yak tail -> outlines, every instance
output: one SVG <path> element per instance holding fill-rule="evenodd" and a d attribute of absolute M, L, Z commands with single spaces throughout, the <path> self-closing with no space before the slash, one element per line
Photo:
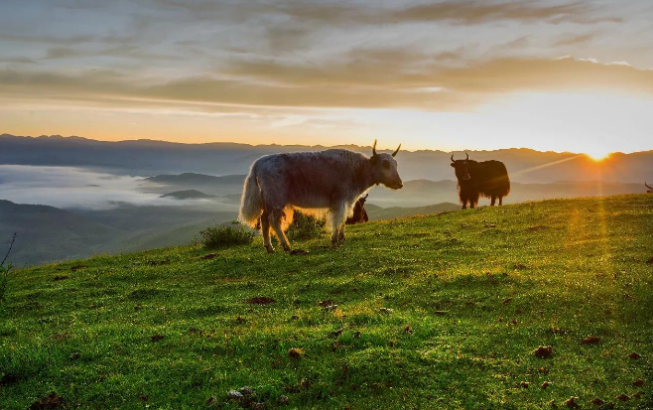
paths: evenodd
<path fill-rule="evenodd" d="M 263 211 L 263 202 L 255 171 L 253 166 L 249 174 L 245 180 L 242 194 L 238 220 L 243 224 L 251 227 L 256 228 L 259 222 L 260 217 Z"/>

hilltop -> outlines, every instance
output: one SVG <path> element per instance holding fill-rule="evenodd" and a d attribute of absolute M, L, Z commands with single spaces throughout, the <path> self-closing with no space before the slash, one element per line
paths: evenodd
<path fill-rule="evenodd" d="M 653 407 L 653 292 L 653 195 L 631 195 L 606 198 L 556 200 L 412 217 L 348 227 L 348 240 L 337 250 L 329 249 L 327 237 L 293 244 L 310 252 L 306 255 L 266 254 L 258 239 L 253 245 L 211 252 L 198 246 L 162 249 L 20 269 L 11 279 L 7 314 L 0 323 L 1 408 L 23 408 L 54 391 L 67 408 L 208 408 L 237 409 L 263 402 L 262 408 L 342 408 L 524 409 L 565 408 L 565 401 L 574 395 L 581 408 L 596 408 L 588 402 L 598 397 L 621 408 Z M 248 399 L 229 401 L 227 391 L 249 385 L 257 392 Z M 541 359 L 532 352 L 541 345 L 552 346 L 552 356 Z M 631 400 L 616 400 L 623 393 Z"/>

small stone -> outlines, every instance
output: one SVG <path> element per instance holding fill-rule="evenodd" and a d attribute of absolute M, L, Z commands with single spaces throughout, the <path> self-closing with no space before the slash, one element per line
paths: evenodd
<path fill-rule="evenodd" d="M 243 398 L 244 396 L 243 394 L 238 391 L 234 390 L 230 390 L 229 392 L 228 390 L 227 397 L 230 399 L 235 400 L 239 400 Z"/>
<path fill-rule="evenodd" d="M 393 309 L 386 308 L 384 307 L 385 308 L 381 308 L 378 310 L 382 313 L 387 314 L 391 314 L 393 313 Z"/>
<path fill-rule="evenodd" d="M 288 396 L 282 395 L 279 399 L 279 403 L 282 405 L 287 405 L 289 403 L 289 399 Z"/>
<path fill-rule="evenodd" d="M 80 352 L 74 352 L 70 354 L 69 357 L 70 360 L 75 360 L 79 359 L 81 355 Z"/>
<path fill-rule="evenodd" d="M 255 391 L 252 387 L 248 386 L 244 386 L 238 391 L 244 395 L 251 395 L 255 393 Z"/>
<path fill-rule="evenodd" d="M 520 384 L 521 387 L 524 388 L 529 388 L 529 382 L 523 381 L 521 381 Z"/>

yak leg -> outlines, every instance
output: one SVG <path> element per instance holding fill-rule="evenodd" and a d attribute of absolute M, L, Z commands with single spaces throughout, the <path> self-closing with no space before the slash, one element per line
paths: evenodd
<path fill-rule="evenodd" d="M 289 242 L 283 231 L 281 224 L 281 220 L 285 215 L 282 209 L 281 211 L 275 212 L 272 213 L 272 217 L 270 222 L 282 246 L 285 251 L 290 251 L 291 249 Z"/>
<path fill-rule="evenodd" d="M 502 201 L 503 197 L 501 196 L 499 196 L 499 205 L 502 206 Z"/>
<path fill-rule="evenodd" d="M 496 196 L 491 196 L 491 206 L 495 206 L 496 198 Z"/>
<path fill-rule="evenodd" d="M 274 252 L 274 248 L 272 245 L 270 235 L 270 216 L 268 212 L 264 211 L 260 219 L 261 223 L 262 234 L 265 248 L 269 253 Z"/>
<path fill-rule="evenodd" d="M 344 229 L 344 225 L 347 217 L 347 210 L 345 204 L 343 203 L 336 208 L 331 210 L 331 222 L 332 236 L 331 240 L 333 245 L 336 246 L 345 239 Z"/>

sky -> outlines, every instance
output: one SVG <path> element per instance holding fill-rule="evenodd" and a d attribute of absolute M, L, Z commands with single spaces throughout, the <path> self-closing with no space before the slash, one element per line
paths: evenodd
<path fill-rule="evenodd" d="M 406 149 L 493 149 L 517 147 L 586 153 L 599 158 L 612 151 L 631 152 L 652 149 L 653 66 L 653 4 L 648 0 L 498 1 L 488 0 L 356 1 L 312 0 L 141 0 L 137 1 L 61 0 L 0 1 L 0 132 L 22 135 L 76 135 L 100 140 L 151 139 L 191 143 L 225 141 L 258 144 L 370 145 L 377 138 L 381 148 L 395 148 L 400 141 Z"/>

